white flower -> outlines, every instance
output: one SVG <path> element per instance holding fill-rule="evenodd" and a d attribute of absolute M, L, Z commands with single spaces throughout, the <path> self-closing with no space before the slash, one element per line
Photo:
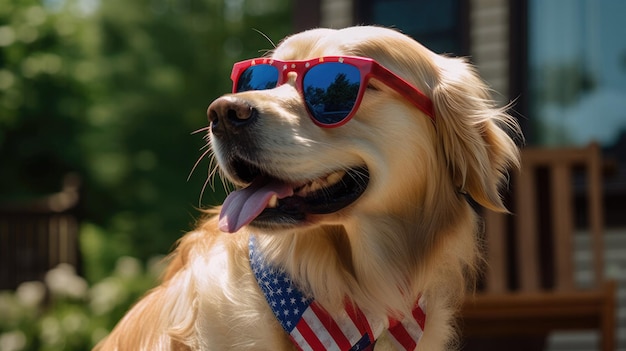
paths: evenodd
<path fill-rule="evenodd" d="M 79 299 L 85 297 L 88 289 L 88 284 L 84 279 L 76 274 L 75 268 L 71 265 L 65 263 L 61 263 L 56 267 L 48 272 L 45 277 L 45 281 L 52 294 L 62 297 L 67 297 Z"/>
<path fill-rule="evenodd" d="M 31 281 L 29 282 L 25 282 L 19 285 L 15 293 L 17 298 L 21 304 L 27 307 L 34 308 L 38 307 L 43 301 L 45 297 L 46 291 L 46 287 L 42 282 L 36 281 Z"/>
<path fill-rule="evenodd" d="M 24 334 L 18 330 L 7 332 L 0 335 L 0 350 L 5 351 L 18 351 L 23 350 L 26 345 L 26 338 Z"/>

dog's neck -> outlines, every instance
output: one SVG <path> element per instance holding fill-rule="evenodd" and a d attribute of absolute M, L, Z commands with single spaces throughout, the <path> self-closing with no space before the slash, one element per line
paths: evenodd
<path fill-rule="evenodd" d="M 397 313 L 399 318 L 410 313 L 418 296 L 427 288 L 424 284 L 439 270 L 424 266 L 428 261 L 426 255 L 438 254 L 436 240 L 421 232 L 424 228 L 409 227 L 409 222 L 398 220 L 393 220 L 388 215 L 379 217 L 369 216 L 352 221 L 343 226 L 322 226 L 291 234 L 259 235 L 259 247 L 270 261 L 286 270 L 306 293 L 312 296 L 329 311 L 340 310 L 347 296 L 360 306 L 365 306 L 381 316 Z"/>
<path fill-rule="evenodd" d="M 286 270 L 304 291 L 312 296 L 329 311 L 341 310 L 346 297 L 381 316 L 396 314 L 399 319 L 410 314 L 417 298 L 424 293 L 449 294 L 450 292 L 435 291 L 442 278 L 453 274 L 462 277 L 465 273 L 461 267 L 472 267 L 475 254 L 466 248 L 473 247 L 474 227 L 458 228 L 458 223 L 468 223 L 467 216 L 473 216 L 471 209 L 464 200 L 458 202 L 456 207 L 448 205 L 448 213 L 440 209 L 430 209 L 440 216 L 434 216 L 427 213 L 399 214 L 392 216 L 388 213 L 377 216 L 370 214 L 352 218 L 341 226 L 320 226 L 297 232 L 266 235 L 259 235 L 259 246 L 270 261 Z M 461 262 L 466 264 L 435 267 L 428 267 L 426 262 Z M 463 294 L 465 287 L 462 278 L 454 293 Z M 429 222 L 424 223 L 414 220 L 405 220 L 410 218 L 429 218 Z M 427 255 L 444 256 L 437 260 L 431 260 Z M 459 248 L 449 246 L 458 242 Z"/>
<path fill-rule="evenodd" d="M 324 346 L 323 339 L 341 350 L 371 350 L 379 337 L 384 334 L 396 345 L 398 350 L 413 350 L 421 338 L 425 325 L 426 320 L 424 299 L 420 296 L 418 301 L 414 302 L 412 313 L 401 320 L 392 317 L 381 319 L 364 311 L 356 304 L 349 300 L 345 301 L 341 313 L 330 314 L 317 302 L 315 298 L 301 291 L 298 285 L 283 268 L 274 267 L 271 263 L 266 261 L 264 255 L 258 248 L 256 235 L 252 235 L 249 240 L 249 255 L 251 268 L 259 286 L 263 292 L 267 302 L 285 331 L 289 334 L 292 342 L 302 349 L 326 350 L 328 346 Z"/>

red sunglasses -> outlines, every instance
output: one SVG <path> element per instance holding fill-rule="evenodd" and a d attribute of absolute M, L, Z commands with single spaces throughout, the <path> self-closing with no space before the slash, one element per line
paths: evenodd
<path fill-rule="evenodd" d="M 370 58 L 329 56 L 300 61 L 285 61 L 269 58 L 258 58 L 242 61 L 234 64 L 231 76 L 233 83 L 233 93 L 254 90 L 270 89 L 285 83 L 289 72 L 297 72 L 296 86 L 302 95 L 309 114 L 315 124 L 328 128 L 341 126 L 349 121 L 354 115 L 358 109 L 370 78 L 376 78 L 396 91 L 435 121 L 435 115 L 432 101 L 416 87 Z"/>

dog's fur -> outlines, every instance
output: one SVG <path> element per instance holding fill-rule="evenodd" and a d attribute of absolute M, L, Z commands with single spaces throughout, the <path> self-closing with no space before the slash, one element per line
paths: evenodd
<path fill-rule="evenodd" d="M 270 261 L 288 271 L 296 281 L 331 313 L 342 307 L 346 297 L 365 310 L 380 317 L 409 315 L 419 294 L 425 296 L 427 322 L 418 350 L 441 350 L 454 348 L 454 315 L 467 287 L 471 288 L 479 259 L 479 221 L 467 199 L 468 195 L 485 208 L 505 211 L 497 188 L 506 178 L 507 168 L 518 165 L 518 152 L 509 132 L 518 133 L 516 122 L 490 99 L 489 91 L 471 66 L 462 59 L 439 56 L 398 31 L 376 27 L 353 27 L 340 30 L 316 29 L 288 37 L 269 55 L 277 59 L 294 60 L 333 55 L 363 56 L 373 58 L 416 86 L 432 99 L 436 115 L 435 124 L 423 113 L 380 82 L 372 82 L 355 117 L 346 125 L 336 128 L 320 128 L 312 123 L 292 80 L 274 89 L 230 94 L 219 99 L 241 99 L 258 111 L 260 122 L 255 124 L 255 151 L 272 174 L 293 182 L 314 179 L 335 170 L 366 164 L 370 173 L 369 184 L 364 194 L 351 205 L 331 215 L 310 215 L 306 226 L 263 228 L 245 227 L 234 234 L 221 233 L 217 228 L 217 218 L 211 214 L 181 240 L 170 261 L 162 283 L 135 305 L 109 336 L 97 346 L 97 350 L 296 350 L 269 308 L 251 272 L 248 256 L 248 238 L 251 232 L 257 234 L 259 248 Z M 226 168 L 222 141 L 212 136 L 210 141 L 224 176 L 240 184 Z M 376 343 L 376 350 L 392 350 L 391 342 L 383 338 Z"/>

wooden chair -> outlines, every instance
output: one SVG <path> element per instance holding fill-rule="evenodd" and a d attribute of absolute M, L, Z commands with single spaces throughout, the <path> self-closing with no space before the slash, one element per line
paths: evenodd
<path fill-rule="evenodd" d="M 599 329 L 601 339 L 601 351 L 614 350 L 616 321 L 615 283 L 603 279 L 603 237 L 602 170 L 600 151 L 597 144 L 592 144 L 585 148 L 561 148 L 557 149 L 529 148 L 522 149 L 522 167 L 520 172 L 513 175 L 513 190 L 510 203 L 512 215 L 489 212 L 484 213 L 487 267 L 483 289 L 467 299 L 462 310 L 462 326 L 464 335 L 469 337 L 546 336 L 549 332 L 557 330 Z M 573 255 L 575 222 L 582 217 L 575 211 L 576 189 L 586 205 L 587 218 L 586 223 L 590 237 L 594 281 L 588 289 L 582 289 L 575 284 Z M 586 194 L 582 193 L 581 176 L 586 177 Z M 583 167 L 584 173 L 578 172 Z"/>

